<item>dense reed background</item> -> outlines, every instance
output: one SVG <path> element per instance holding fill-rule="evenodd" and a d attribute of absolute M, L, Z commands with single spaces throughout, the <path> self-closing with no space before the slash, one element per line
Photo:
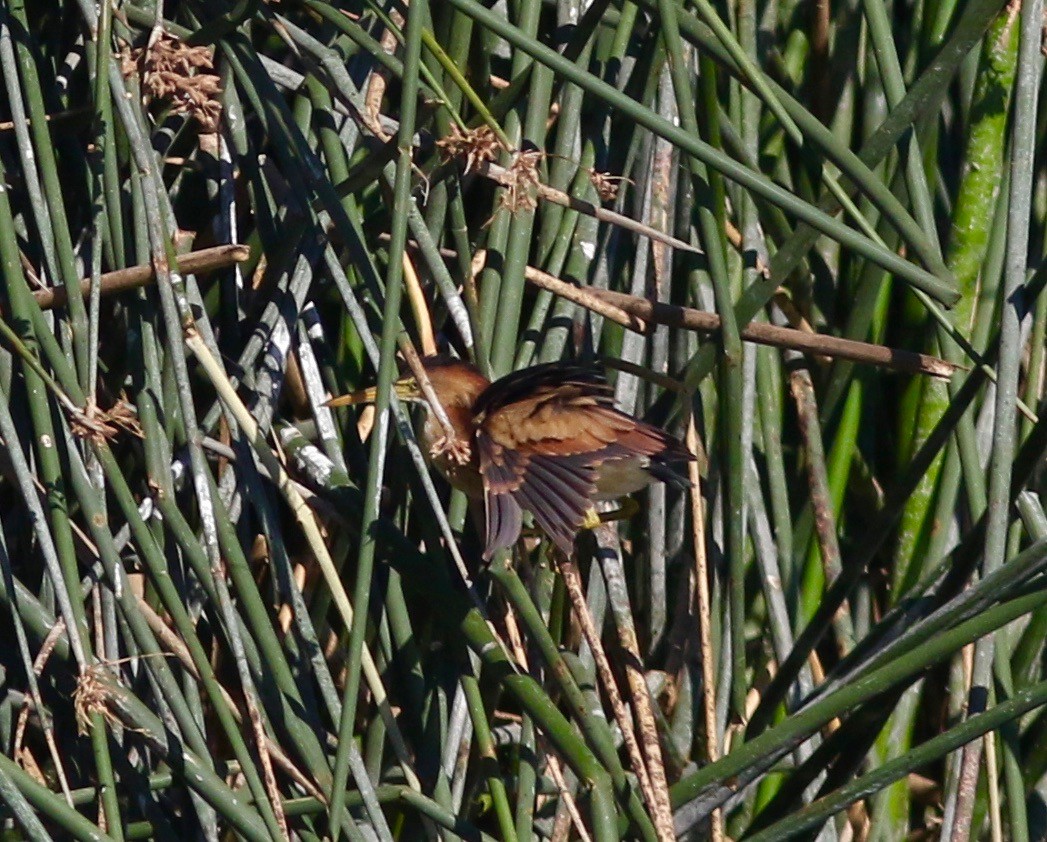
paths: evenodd
<path fill-rule="evenodd" d="M 736 0 L 509 0 L 490 7 L 476 0 L 166 0 L 0 2 L 0 309 L 0 813 L 5 839 L 723 839 L 1043 839 L 1047 833 L 1047 520 L 1037 495 L 1045 479 L 1045 120 L 1040 116 L 1043 0 Z M 544 360 L 609 358 L 619 405 L 667 426 L 693 447 L 695 494 L 651 488 L 634 516 L 581 537 L 573 561 L 555 560 L 534 537 L 484 570 L 465 502 L 430 471 L 412 435 L 412 409 L 389 397 L 399 352 L 449 347 L 495 376 Z M 328 409 L 326 398 L 378 383 L 377 406 Z M 647 307 L 637 295 L 718 314 L 721 321 Z M 867 343 L 845 356 L 828 336 Z"/>

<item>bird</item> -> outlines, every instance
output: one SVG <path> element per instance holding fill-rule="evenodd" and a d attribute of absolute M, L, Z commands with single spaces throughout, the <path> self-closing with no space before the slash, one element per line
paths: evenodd
<path fill-rule="evenodd" d="M 456 488 L 483 505 L 484 560 L 489 561 L 499 550 L 513 546 L 521 534 L 524 512 L 529 512 L 537 525 L 565 555 L 570 556 L 578 533 L 599 523 L 595 502 L 621 498 L 659 481 L 683 488 L 690 487 L 685 465 L 694 458 L 684 444 L 663 429 L 630 416 L 615 406 L 612 390 L 598 367 L 568 360 L 522 368 L 492 382 L 473 365 L 446 354 L 421 357 L 422 366 L 451 427 L 449 431 L 433 410 L 428 412 L 421 435 L 432 465 Z M 426 403 L 421 386 L 412 374 L 395 381 L 394 390 L 402 400 Z M 374 400 L 375 388 L 328 400 L 329 407 Z"/>

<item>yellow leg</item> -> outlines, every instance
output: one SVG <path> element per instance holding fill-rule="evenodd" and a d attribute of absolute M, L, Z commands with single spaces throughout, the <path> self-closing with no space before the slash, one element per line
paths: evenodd
<path fill-rule="evenodd" d="M 581 530 L 592 530 L 604 523 L 630 519 L 640 512 L 640 506 L 633 497 L 627 497 L 622 500 L 622 505 L 618 508 L 608 512 L 602 513 L 597 512 L 595 508 L 590 508 L 586 514 L 579 528 Z M 545 538 L 544 534 L 538 527 L 525 527 L 521 532 L 521 537 L 532 537 Z"/>
<path fill-rule="evenodd" d="M 595 509 L 591 509 L 587 512 L 581 528 L 591 530 L 600 524 L 622 520 L 627 520 L 639 513 L 640 509 L 639 505 L 633 497 L 626 497 L 619 508 L 603 513 L 598 513 Z"/>

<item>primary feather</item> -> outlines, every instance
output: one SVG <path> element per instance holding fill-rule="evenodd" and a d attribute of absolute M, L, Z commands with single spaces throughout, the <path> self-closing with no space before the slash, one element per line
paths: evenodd
<path fill-rule="evenodd" d="M 689 452 L 674 437 L 615 408 L 611 390 L 597 370 L 571 363 L 554 363 L 518 371 L 488 386 L 473 404 L 480 471 L 487 491 L 488 525 L 485 558 L 516 541 L 520 528 L 508 529 L 502 512 L 510 507 L 505 497 L 534 516 L 537 523 L 563 552 L 570 554 L 575 536 L 597 499 L 612 499 L 633 492 L 659 478 L 652 470 L 655 466 L 683 481 L 673 466 L 691 459 Z"/>

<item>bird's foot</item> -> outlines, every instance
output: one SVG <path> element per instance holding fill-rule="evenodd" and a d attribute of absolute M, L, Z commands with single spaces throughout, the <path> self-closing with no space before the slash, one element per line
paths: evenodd
<path fill-rule="evenodd" d="M 603 513 L 597 512 L 596 508 L 591 508 L 587 511 L 580 527 L 584 530 L 592 530 L 604 523 L 630 519 L 640 511 L 639 504 L 632 497 L 626 497 L 619 508 Z"/>
<path fill-rule="evenodd" d="M 432 442 L 430 449 L 430 456 L 434 459 L 441 456 L 447 456 L 453 462 L 459 465 L 467 465 L 471 456 L 469 444 L 464 440 L 456 437 L 442 436 Z"/>

